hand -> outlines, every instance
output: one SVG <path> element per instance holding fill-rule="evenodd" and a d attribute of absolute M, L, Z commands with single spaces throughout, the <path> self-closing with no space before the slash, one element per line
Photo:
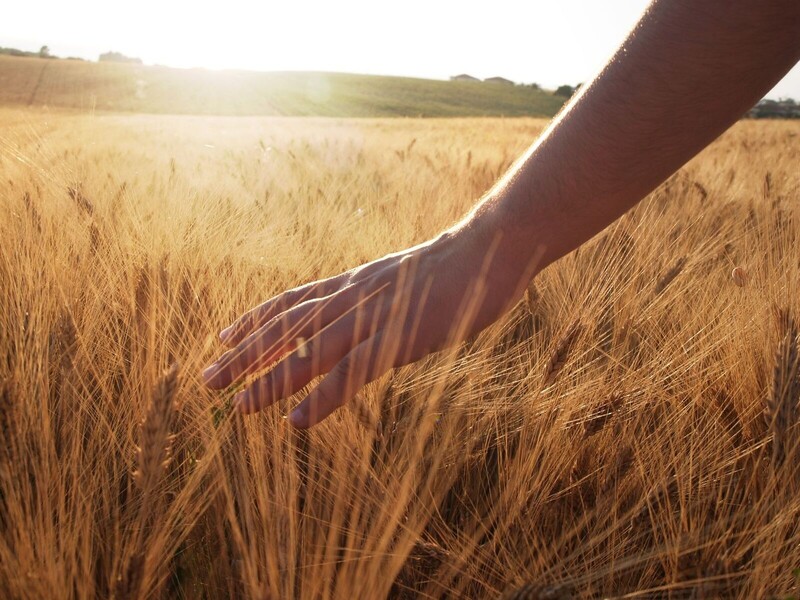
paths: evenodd
<path fill-rule="evenodd" d="M 531 274 L 524 261 L 514 260 L 491 234 L 484 235 L 474 226 L 443 234 L 432 241 L 380 259 L 334 277 L 287 291 L 250 310 L 219 335 L 223 343 L 231 348 L 202 373 L 208 387 L 221 390 L 276 364 L 234 397 L 234 402 L 245 414 L 257 411 L 300 390 L 319 375 L 328 374 L 288 417 L 292 425 L 306 429 L 320 422 L 354 396 L 361 387 L 393 367 L 404 365 L 463 340 L 492 323 L 518 300 Z"/>

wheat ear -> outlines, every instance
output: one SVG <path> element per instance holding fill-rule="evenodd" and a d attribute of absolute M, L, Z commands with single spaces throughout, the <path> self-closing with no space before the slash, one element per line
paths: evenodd
<path fill-rule="evenodd" d="M 800 366 L 798 354 L 798 326 L 786 309 L 778 311 L 779 342 L 775 354 L 771 389 L 768 397 L 766 415 L 767 423 L 773 435 L 772 447 L 774 465 L 779 466 L 784 463 L 791 448 L 791 431 L 800 420 L 798 403 L 800 399 Z"/>
<path fill-rule="evenodd" d="M 680 257 L 673 265 L 659 280 L 656 285 L 654 292 L 656 296 L 661 294 L 682 271 L 687 261 L 686 257 Z"/>
<path fill-rule="evenodd" d="M 363 396 L 359 394 L 352 399 L 349 406 L 351 410 L 355 415 L 360 425 L 366 430 L 373 433 L 378 432 L 378 419 L 366 402 Z"/>
<path fill-rule="evenodd" d="M 160 377 L 153 391 L 149 407 L 140 428 L 140 444 L 137 450 L 137 469 L 134 473 L 134 478 L 138 486 L 144 491 L 150 491 L 160 478 L 170 458 L 172 441 L 171 429 L 175 414 L 175 399 L 178 381 L 178 366 L 176 362 Z"/>
<path fill-rule="evenodd" d="M 566 362 L 572 347 L 583 329 L 583 325 L 579 319 L 576 319 L 559 339 L 552 352 L 545 369 L 543 382 L 544 386 L 548 386 L 553 383 Z"/>

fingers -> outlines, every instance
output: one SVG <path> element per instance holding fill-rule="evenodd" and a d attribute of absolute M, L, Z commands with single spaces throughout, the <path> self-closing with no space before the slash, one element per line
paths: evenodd
<path fill-rule="evenodd" d="M 203 372 L 206 385 L 214 389 L 223 389 L 244 377 L 266 367 L 297 347 L 301 343 L 344 315 L 354 303 L 350 293 L 346 292 L 304 303 L 273 319 L 237 344 Z"/>
<path fill-rule="evenodd" d="M 293 395 L 311 382 L 316 377 L 331 370 L 354 345 L 359 343 L 366 335 L 358 335 L 353 316 L 339 321 L 305 344 L 305 348 L 295 352 L 281 361 L 268 373 L 258 379 L 234 398 L 234 404 L 245 414 L 256 412 L 283 398 Z"/>
<path fill-rule="evenodd" d="M 245 313 L 231 325 L 220 332 L 220 340 L 227 346 L 232 347 L 238 344 L 248 336 L 278 315 L 304 302 L 326 296 L 338 291 L 344 282 L 346 273 L 332 278 L 307 284 L 276 296 Z"/>
<path fill-rule="evenodd" d="M 394 354 L 385 351 L 383 331 L 362 342 L 346 355 L 299 405 L 289 416 L 290 424 L 300 428 L 306 428 L 316 425 L 349 400 L 353 398 L 360 388 L 394 366 Z"/>

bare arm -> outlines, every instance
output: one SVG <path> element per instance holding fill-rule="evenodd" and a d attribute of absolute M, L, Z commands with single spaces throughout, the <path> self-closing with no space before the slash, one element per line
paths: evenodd
<path fill-rule="evenodd" d="M 604 70 L 572 101 L 531 148 L 462 222 L 430 241 L 333 277 L 288 291 L 245 314 L 220 335 L 230 349 L 203 373 L 209 387 L 221 388 L 273 366 L 235 398 L 242 411 L 253 412 L 298 391 L 318 375 L 328 374 L 291 414 L 290 422 L 299 427 L 313 426 L 351 398 L 361 386 L 387 370 L 459 341 L 491 324 L 520 298 L 526 281 L 614 221 L 738 119 L 800 59 L 800 3 L 796 0 L 656 0 Z"/>
<path fill-rule="evenodd" d="M 514 251 L 530 253 L 533 238 L 544 247 L 543 265 L 565 255 L 615 220 L 739 119 L 800 59 L 800 3 L 795 0 L 656 0 L 601 73 L 575 97 L 511 172 L 501 181 L 475 213 L 489 213 L 491 224 L 515 240 Z"/>

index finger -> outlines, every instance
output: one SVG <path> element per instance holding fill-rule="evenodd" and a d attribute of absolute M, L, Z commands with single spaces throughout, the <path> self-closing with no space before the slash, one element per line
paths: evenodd
<path fill-rule="evenodd" d="M 219 335 L 221 343 L 232 348 L 278 315 L 308 300 L 327 296 L 340 288 L 343 282 L 345 273 L 333 278 L 312 282 L 278 295 L 268 300 L 240 316 L 234 323 L 221 331 Z"/>

